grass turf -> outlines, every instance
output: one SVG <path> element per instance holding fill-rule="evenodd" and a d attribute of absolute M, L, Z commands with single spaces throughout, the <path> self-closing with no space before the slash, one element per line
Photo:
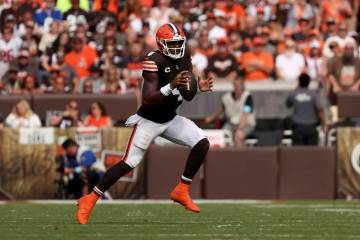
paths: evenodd
<path fill-rule="evenodd" d="M 360 239 L 360 202 L 353 202 L 349 203 L 340 201 L 318 202 L 285 202 L 238 204 L 201 204 L 202 213 L 198 214 L 188 212 L 178 205 L 172 204 L 120 204 L 110 205 L 100 204 L 96 206 L 88 225 L 82 226 L 77 224 L 74 217 L 76 209 L 75 205 L 17 203 L 0 205 L 0 240 L 31 239 L 41 240 L 46 239 L 65 239 L 69 240 L 76 239 L 88 240 L 97 239 L 146 239 L 150 240 L 165 239 L 169 240 L 182 239 L 208 240 L 213 239 L 260 240 L 305 239 L 310 240 L 314 239 L 335 240 Z"/>

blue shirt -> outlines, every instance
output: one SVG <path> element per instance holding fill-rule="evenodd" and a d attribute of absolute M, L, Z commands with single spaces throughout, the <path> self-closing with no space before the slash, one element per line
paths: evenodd
<path fill-rule="evenodd" d="M 39 9 L 35 12 L 34 20 L 38 25 L 43 26 L 46 18 L 50 17 L 51 18 L 54 20 L 62 20 L 62 15 L 60 11 L 56 9 L 51 10 L 50 15 L 49 12 Z"/>

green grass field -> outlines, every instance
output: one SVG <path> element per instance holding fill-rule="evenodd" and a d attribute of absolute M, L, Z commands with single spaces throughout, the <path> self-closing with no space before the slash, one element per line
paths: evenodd
<path fill-rule="evenodd" d="M 360 202 L 327 201 L 303 202 L 239 203 L 240 204 L 208 203 L 200 204 L 202 211 L 199 215 L 188 212 L 178 205 L 174 204 L 100 204 L 96 206 L 88 225 L 82 226 L 77 224 L 74 217 L 76 208 L 74 204 L 36 204 L 22 203 L 0 204 L 0 240 L 28 239 L 45 240 L 60 239 L 82 239 L 86 240 L 99 239 L 124 239 L 128 240 L 135 239 L 147 239 L 151 240 L 164 239 L 172 240 L 179 239 L 194 239 L 199 240 L 222 239 L 250 240 L 254 239 L 265 240 L 269 239 L 276 240 L 289 239 L 293 240 L 302 239 L 310 240 L 314 239 L 335 240 L 360 239 Z"/>

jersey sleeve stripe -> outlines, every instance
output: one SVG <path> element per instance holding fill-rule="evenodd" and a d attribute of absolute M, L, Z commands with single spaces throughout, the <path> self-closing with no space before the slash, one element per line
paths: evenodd
<path fill-rule="evenodd" d="M 158 69 L 148 68 L 143 68 L 143 71 L 149 71 L 154 72 L 158 72 Z"/>
<path fill-rule="evenodd" d="M 153 70 L 158 71 L 158 70 L 157 66 L 147 65 L 143 65 L 143 67 L 142 65 L 143 69 L 149 69 Z"/>
<path fill-rule="evenodd" d="M 156 65 L 146 64 L 142 64 L 143 67 L 156 68 L 157 70 L 157 66 Z"/>
<path fill-rule="evenodd" d="M 143 62 L 143 63 L 152 64 L 156 65 L 157 64 L 153 61 L 146 60 L 144 61 Z"/>
<path fill-rule="evenodd" d="M 142 63 L 143 70 L 146 71 L 157 72 L 158 70 L 158 66 L 156 65 L 155 61 L 148 60 L 144 60 Z"/>

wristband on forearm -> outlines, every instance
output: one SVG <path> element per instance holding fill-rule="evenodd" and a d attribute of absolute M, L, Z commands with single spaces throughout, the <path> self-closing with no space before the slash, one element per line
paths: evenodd
<path fill-rule="evenodd" d="M 165 96 L 169 96 L 171 94 L 172 90 L 170 84 L 170 83 L 160 88 L 160 92 Z"/>

